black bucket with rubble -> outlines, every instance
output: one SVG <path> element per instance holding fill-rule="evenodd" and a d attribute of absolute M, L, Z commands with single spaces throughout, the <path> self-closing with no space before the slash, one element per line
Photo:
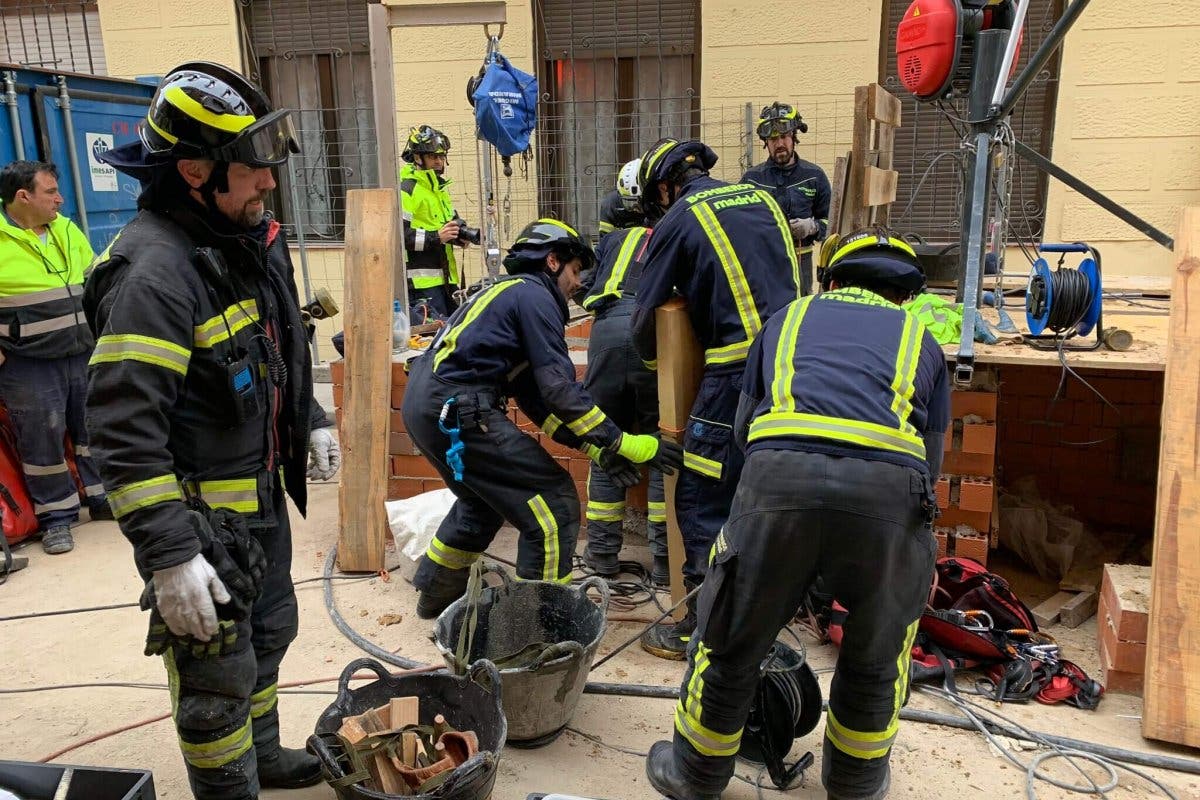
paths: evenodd
<path fill-rule="evenodd" d="M 467 594 L 448 607 L 437 619 L 433 640 L 452 670 L 460 673 L 473 660 L 486 659 L 495 664 L 501 674 L 503 704 L 508 723 L 507 743 L 515 747 L 538 747 L 553 741 L 569 723 L 586 684 L 589 670 L 606 630 L 609 593 L 605 580 L 594 576 L 574 586 L 542 581 L 515 581 L 499 566 L 489 565 L 473 575 Z M 482 586 L 482 572 L 500 575 L 500 586 Z M 597 589 L 601 603 L 593 602 L 587 590 Z"/>
<path fill-rule="evenodd" d="M 458 731 L 475 731 L 478 738 L 478 752 L 458 767 L 436 788 L 426 793 L 403 795 L 410 800 L 487 800 L 491 796 L 500 756 L 507 734 L 507 725 L 501 701 L 500 675 L 495 666 L 486 660 L 476 661 L 461 677 L 443 672 L 394 676 L 379 662 L 365 657 L 349 663 L 341 675 L 337 699 L 320 715 L 307 748 L 321 760 L 324 778 L 340 800 L 388 800 L 401 796 L 369 788 L 364 783 L 369 775 L 354 771 L 350 756 L 338 734 L 345 718 L 365 713 L 398 697 L 419 697 L 419 723 L 430 727 L 440 714 Z M 355 689 L 349 687 L 351 676 L 363 669 L 375 672 L 380 679 Z"/>

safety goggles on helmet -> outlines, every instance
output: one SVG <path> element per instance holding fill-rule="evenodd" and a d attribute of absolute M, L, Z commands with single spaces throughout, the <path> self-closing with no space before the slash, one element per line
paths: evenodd
<path fill-rule="evenodd" d="M 764 107 L 759 118 L 756 131 L 759 138 L 764 140 L 798 131 L 805 133 L 808 129 L 797 111 L 789 105 L 780 103 L 775 103 L 770 106 Z"/>
<path fill-rule="evenodd" d="M 276 166 L 285 163 L 291 154 L 300 152 L 295 130 L 288 108 L 272 112 L 247 126 L 230 143 L 214 148 L 211 152 L 212 160 L 242 164 L 256 168 Z"/>
<path fill-rule="evenodd" d="M 411 153 L 430 154 L 446 154 L 450 148 L 450 139 L 443 133 L 427 124 L 411 129 L 407 144 L 407 151 Z"/>

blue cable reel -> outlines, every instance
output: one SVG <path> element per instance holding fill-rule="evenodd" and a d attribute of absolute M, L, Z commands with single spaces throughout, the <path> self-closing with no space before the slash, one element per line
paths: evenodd
<path fill-rule="evenodd" d="M 1022 339 L 1031 346 L 1047 349 L 1095 350 L 1103 344 L 1102 300 L 1103 294 L 1100 253 L 1084 242 L 1070 243 L 1048 243 L 1038 246 L 1039 253 L 1060 253 L 1057 266 L 1052 270 L 1045 257 L 1039 257 L 1033 265 L 1026 293 L 1026 320 L 1031 334 Z M 1067 254 L 1080 254 L 1084 257 L 1076 269 L 1064 267 Z M 1086 344 L 1066 344 L 1070 339 L 1087 336 L 1094 331 L 1095 340 Z"/>

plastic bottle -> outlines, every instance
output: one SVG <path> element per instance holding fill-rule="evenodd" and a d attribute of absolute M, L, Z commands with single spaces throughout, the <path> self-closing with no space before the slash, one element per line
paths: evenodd
<path fill-rule="evenodd" d="M 407 316 L 401 308 L 400 300 L 393 300 L 393 315 L 392 338 L 393 350 L 405 350 L 409 348 L 410 330 L 410 325 Z"/>

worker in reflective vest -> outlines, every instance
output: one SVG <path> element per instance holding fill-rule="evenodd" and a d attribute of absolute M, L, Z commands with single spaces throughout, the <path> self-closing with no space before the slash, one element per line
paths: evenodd
<path fill-rule="evenodd" d="M 698 621 L 674 718 L 674 741 L 654 744 L 647 763 L 648 778 L 661 793 L 676 800 L 716 799 L 729 781 L 764 656 L 818 575 L 849 611 L 829 697 L 821 778 L 830 799 L 865 800 L 885 797 L 889 784 L 888 759 L 908 690 L 910 650 L 927 597 L 935 558 L 933 479 L 940 473 L 944 432 L 949 422 L 949 380 L 943 351 L 915 317 L 899 306 L 925 283 L 917 258 L 906 242 L 874 231 L 847 237 L 832 257 L 824 293 L 796 300 L 766 323 L 747 360 L 735 432 L 748 457 L 730 519 L 712 549 L 710 570 L 699 596 Z"/>
<path fill-rule="evenodd" d="M 748 184 L 730 184 L 710 178 L 708 171 L 717 162 L 716 154 L 703 142 L 665 139 L 644 154 L 640 174 L 643 208 L 655 221 L 632 322 L 635 341 L 644 361 L 656 367 L 655 310 L 678 292 L 687 300 L 689 317 L 704 354 L 704 371 L 684 435 L 684 465 L 673 500 L 687 551 L 683 577 L 689 586 L 699 585 L 707 568 L 707 553 L 727 517 L 744 460 L 732 443 L 732 427 L 741 386 L 741 375 L 750 346 L 769 317 L 797 296 L 798 266 L 787 221 L 768 192 Z M 663 623 L 649 630 L 640 642 L 645 650 L 664 658 L 683 659 L 695 620 L 694 603 L 690 603 L 685 618 L 677 623 Z"/>
<path fill-rule="evenodd" d="M 77 521 L 80 508 L 79 490 L 69 468 L 64 448 L 69 434 L 92 519 L 112 519 L 100 478 L 92 463 L 84 420 L 88 357 L 95 343 L 82 310 L 83 281 L 94 255 L 86 236 L 70 219 L 58 213 L 63 201 L 54 164 L 16 160 L 0 170 L 0 337 L 0 403 L 7 407 L 25 480 L 39 524 L 44 552 L 57 555 L 74 549 L 71 525 Z"/>

